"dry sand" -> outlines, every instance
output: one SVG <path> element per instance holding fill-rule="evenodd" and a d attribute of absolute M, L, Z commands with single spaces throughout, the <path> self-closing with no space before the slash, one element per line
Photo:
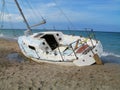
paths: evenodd
<path fill-rule="evenodd" d="M 8 60 L 7 56 L 11 53 L 18 53 L 19 56 L 21 56 L 21 54 L 16 41 L 1 39 L 0 40 L 0 90 L 120 90 L 120 64 L 106 63 L 103 65 L 94 65 L 85 67 L 71 66 L 64 66 L 51 64 L 45 63 L 41 63 L 29 62 L 26 58 L 22 57 L 26 60 L 21 62 L 17 62 L 14 60 Z"/>

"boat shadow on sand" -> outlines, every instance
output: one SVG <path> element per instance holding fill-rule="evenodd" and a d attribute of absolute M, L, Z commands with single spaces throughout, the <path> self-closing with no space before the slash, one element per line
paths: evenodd
<path fill-rule="evenodd" d="M 22 54 L 18 53 L 11 53 L 6 56 L 6 57 L 9 61 L 13 61 L 18 62 L 20 63 L 25 61 L 26 60 L 24 56 Z"/>

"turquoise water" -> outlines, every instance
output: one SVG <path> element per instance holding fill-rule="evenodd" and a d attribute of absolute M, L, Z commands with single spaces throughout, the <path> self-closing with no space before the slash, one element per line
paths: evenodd
<path fill-rule="evenodd" d="M 103 46 L 104 52 L 102 56 L 102 58 L 104 61 L 105 62 L 120 63 L 120 32 L 101 32 L 95 31 L 97 32 L 94 32 L 96 36 L 96 39 L 100 40 Z M 0 30 L 0 37 L 9 38 L 17 39 L 18 36 L 19 38 L 19 36 L 24 34 L 24 30 L 19 29 L 17 30 L 5 29 L 7 30 Z M 71 30 L 67 31 L 69 30 L 61 30 L 63 33 L 68 34 L 80 35 L 87 36 L 89 32 L 87 32 L 87 34 L 83 31 L 79 31 Z M 33 32 L 37 32 L 42 31 L 44 30 L 33 30 Z"/>

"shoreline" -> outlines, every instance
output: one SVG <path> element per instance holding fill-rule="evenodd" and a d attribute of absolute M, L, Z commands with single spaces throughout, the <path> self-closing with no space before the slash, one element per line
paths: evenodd
<path fill-rule="evenodd" d="M 17 41 L 8 40 L 6 39 L 0 38 L 0 90 L 119 90 L 120 88 L 119 83 L 120 85 L 120 64 L 110 63 L 108 62 L 103 65 L 96 65 L 80 67 L 76 66 L 69 66 L 57 65 L 49 63 L 42 62 L 38 64 L 38 63 L 28 61 L 25 57 L 22 58 L 26 59 L 22 62 L 18 62 L 14 60 L 8 60 L 7 55 L 11 53 L 17 53 L 21 56 L 20 51 L 18 46 Z"/>

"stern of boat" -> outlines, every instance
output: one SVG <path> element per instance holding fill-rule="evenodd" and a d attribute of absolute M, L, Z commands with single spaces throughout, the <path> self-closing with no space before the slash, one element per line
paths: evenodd
<path fill-rule="evenodd" d="M 93 43 L 95 43 L 94 46 L 92 46 L 86 45 L 86 51 L 85 49 L 82 53 L 81 51 L 82 55 L 80 56 L 81 57 L 73 61 L 74 64 L 78 66 L 86 66 L 91 65 L 95 63 L 100 65 L 103 64 L 101 58 L 100 60 L 101 55 L 103 52 L 103 48 L 101 42 L 99 41 L 94 40 Z M 79 57 L 80 54 L 76 55 Z M 78 54 L 80 52 L 79 50 Z"/>

